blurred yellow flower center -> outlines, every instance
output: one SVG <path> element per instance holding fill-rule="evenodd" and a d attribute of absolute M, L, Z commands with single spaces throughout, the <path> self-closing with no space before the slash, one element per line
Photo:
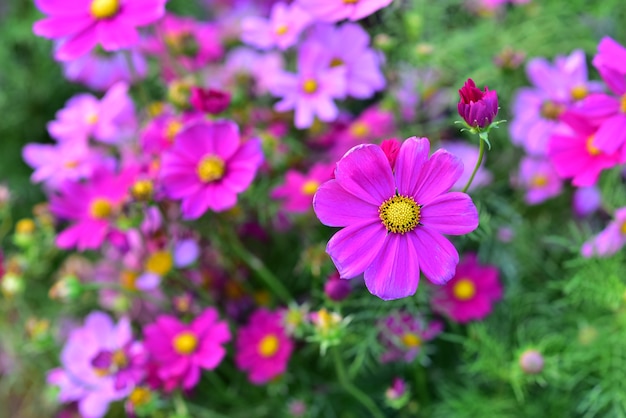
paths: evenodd
<path fill-rule="evenodd" d="M 258 345 L 258 352 L 262 357 L 267 358 L 274 356 L 278 350 L 279 346 L 279 341 L 277 337 L 273 334 L 269 334 L 262 338 Z"/>
<path fill-rule="evenodd" d="M 149 180 L 139 180 L 135 182 L 131 189 L 132 196 L 138 200 L 148 200 L 152 196 L 153 190 L 153 183 Z"/>
<path fill-rule="evenodd" d="M 356 122 L 351 125 L 350 130 L 351 134 L 358 138 L 361 138 L 366 136 L 370 133 L 370 129 L 368 125 L 366 123 L 362 122 Z"/>
<path fill-rule="evenodd" d="M 173 120 L 169 122 L 168 123 L 165 130 L 165 135 L 166 139 L 170 142 L 173 142 L 177 134 L 181 131 L 183 127 L 182 123 L 176 120 Z"/>
<path fill-rule="evenodd" d="M 176 336 L 173 342 L 174 348 L 177 353 L 183 355 L 187 355 L 193 353 L 196 349 L 198 344 L 198 340 L 196 336 L 192 332 L 188 331 L 184 331 Z"/>
<path fill-rule="evenodd" d="M 98 121 L 99 119 L 97 114 L 93 113 L 92 113 L 88 115 L 86 119 L 87 123 L 91 125 L 95 125 Z"/>
<path fill-rule="evenodd" d="M 275 30 L 275 33 L 279 36 L 285 35 L 288 31 L 288 26 L 284 24 L 280 24 L 282 25 L 277 26 Z"/>
<path fill-rule="evenodd" d="M 412 231 L 419 224 L 420 216 L 420 206 L 411 197 L 396 195 L 383 202 L 379 209 L 379 216 L 388 232 L 398 233 L 403 234 Z"/>
<path fill-rule="evenodd" d="M 301 189 L 303 194 L 308 195 L 313 195 L 317 190 L 320 184 L 318 181 L 314 180 L 307 180 L 309 181 L 305 182 Z"/>
<path fill-rule="evenodd" d="M 126 355 L 123 350 L 117 350 L 113 353 L 112 362 L 112 363 L 118 370 L 123 368 L 127 366 L 128 364 L 128 359 Z"/>
<path fill-rule="evenodd" d="M 330 65 L 331 68 L 338 67 L 344 65 L 344 61 L 341 59 L 336 57 L 331 60 Z"/>
<path fill-rule="evenodd" d="M 151 394 L 150 390 L 144 387 L 136 387 L 129 396 L 129 400 L 134 407 L 140 407 L 150 402 L 151 398 Z"/>
<path fill-rule="evenodd" d="M 63 166 L 68 169 L 72 169 L 77 168 L 79 164 L 78 162 L 74 160 L 71 160 L 64 163 Z"/>
<path fill-rule="evenodd" d="M 459 280 L 454 284 L 453 291 L 454 296 L 459 300 L 464 301 L 468 300 L 474 297 L 476 290 L 474 283 L 469 279 L 464 278 Z"/>
<path fill-rule="evenodd" d="M 422 345 L 422 341 L 420 337 L 413 333 L 405 333 L 402 337 L 402 342 L 406 347 L 411 348 L 416 348 L 421 346 Z"/>
<path fill-rule="evenodd" d="M 547 101 L 542 104 L 540 113 L 545 119 L 554 120 L 558 119 L 561 114 L 565 109 L 563 105 L 551 101 Z"/>
<path fill-rule="evenodd" d="M 343 0 L 344 4 L 355 4 L 360 0 Z"/>
<path fill-rule="evenodd" d="M 622 113 L 626 113 L 626 94 L 625 94 L 621 97 L 620 106 L 620 110 Z"/>
<path fill-rule="evenodd" d="M 120 0 L 93 0 L 90 7 L 90 11 L 93 17 L 97 19 L 106 19 L 112 17 L 117 14 L 120 8 Z"/>
<path fill-rule="evenodd" d="M 591 156 L 596 156 L 602 153 L 601 152 L 600 148 L 599 150 L 596 146 L 592 145 L 595 138 L 592 134 L 592 136 L 588 137 L 586 141 L 586 148 L 588 152 Z"/>
<path fill-rule="evenodd" d="M 138 279 L 138 274 L 132 271 L 126 270 L 121 273 L 120 278 L 120 283 L 121 287 L 127 290 L 132 291 L 137 291 L 136 283 L 137 277 Z"/>
<path fill-rule="evenodd" d="M 587 87 L 583 86 L 577 86 L 571 89 L 571 96 L 573 100 L 577 101 L 582 99 L 586 97 L 588 93 Z"/>
<path fill-rule="evenodd" d="M 203 181 L 201 182 L 207 183 L 221 179 L 224 175 L 225 167 L 224 161 L 220 158 L 214 155 L 210 155 L 203 158 L 198 165 L 197 170 L 198 177 Z"/>
<path fill-rule="evenodd" d="M 620 229 L 621 233 L 626 235 L 626 221 L 624 221 L 623 223 L 622 221 L 621 227 Z"/>
<path fill-rule="evenodd" d="M 308 94 L 311 94 L 315 93 L 318 89 L 318 82 L 313 79 L 307 79 L 303 84 L 303 91 Z"/>
<path fill-rule="evenodd" d="M 35 222 L 31 219 L 29 218 L 25 218 L 20 220 L 16 223 L 15 228 L 16 233 L 21 234 L 31 234 L 35 231 L 36 227 L 36 226 Z"/>
<path fill-rule="evenodd" d="M 150 255 L 146 262 L 145 267 L 146 271 L 156 274 L 160 276 L 163 276 L 170 272 L 173 266 L 173 258 L 171 254 L 167 251 L 157 251 Z"/>
<path fill-rule="evenodd" d="M 89 212 L 90 210 L 90 215 L 94 218 L 99 219 L 103 219 L 108 218 L 111 214 L 113 209 L 111 203 L 107 199 L 101 198 L 96 198 L 91 202 Z"/>
<path fill-rule="evenodd" d="M 147 109 L 148 115 L 152 117 L 155 117 L 161 114 L 162 114 L 165 109 L 165 106 L 163 102 L 159 101 L 154 101 L 150 103 L 149 103 L 146 109 Z"/>
<path fill-rule="evenodd" d="M 533 175 L 530 182 L 532 186 L 541 188 L 542 187 L 546 186 L 548 183 L 548 179 L 545 175 L 539 174 Z"/>

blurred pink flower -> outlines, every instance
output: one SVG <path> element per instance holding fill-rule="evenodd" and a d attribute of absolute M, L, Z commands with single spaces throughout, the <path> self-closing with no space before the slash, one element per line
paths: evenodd
<path fill-rule="evenodd" d="M 271 193 L 271 198 L 284 200 L 282 207 L 286 212 L 303 213 L 309 211 L 312 207 L 313 196 L 320 185 L 331 178 L 335 164 L 318 163 L 311 168 L 308 173 L 304 174 L 292 169 L 287 171 L 284 183 L 274 188 Z"/>
<path fill-rule="evenodd" d="M 581 249 L 581 254 L 585 257 L 589 258 L 594 256 L 605 257 L 611 256 L 621 250 L 626 243 L 626 207 L 616 209 L 613 219 L 606 228 L 597 235 L 584 243 Z"/>
<path fill-rule="evenodd" d="M 282 2 L 278 2 L 273 5 L 269 19 L 266 19 L 253 16 L 247 17 L 242 21 L 242 41 L 247 44 L 251 45 L 263 50 L 271 49 L 274 47 L 284 50 L 296 44 L 301 33 L 308 26 L 311 21 L 310 15 L 301 9 L 296 3 L 288 4 Z"/>
<path fill-rule="evenodd" d="M 337 22 L 347 18 L 352 21 L 356 21 L 368 16 L 381 9 L 391 4 L 393 0 L 346 0 L 342 1 L 332 0 L 297 0 L 296 3 L 320 21 L 329 22 Z"/>
<path fill-rule="evenodd" d="M 520 163 L 519 175 L 517 179 L 517 185 L 525 190 L 525 201 L 530 205 L 538 204 L 548 199 L 560 195 L 562 188 L 562 181 L 552 164 L 548 159 L 539 157 L 525 156 Z"/>
<path fill-rule="evenodd" d="M 424 348 L 424 343 L 433 339 L 443 331 L 443 325 L 441 321 L 432 321 L 429 323 L 420 315 L 414 315 L 405 311 L 397 311 L 378 321 L 379 335 L 379 339 L 381 343 L 386 349 L 380 359 L 381 363 L 400 361 L 411 363 L 421 353 Z"/>

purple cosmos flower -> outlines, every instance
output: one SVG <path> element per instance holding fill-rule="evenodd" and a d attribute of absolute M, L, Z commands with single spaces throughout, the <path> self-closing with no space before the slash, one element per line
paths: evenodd
<path fill-rule="evenodd" d="M 59 402 L 77 402 L 81 416 L 88 418 L 100 418 L 106 414 L 109 403 L 120 400 L 129 395 L 136 384 L 142 379 L 145 360 L 144 350 L 141 344 L 133 341 L 130 323 L 127 318 L 122 318 L 116 325 L 106 313 L 93 312 L 86 318 L 84 326 L 73 330 L 61 354 L 62 368 L 52 370 L 48 373 L 47 382 L 60 388 Z"/>
<path fill-rule="evenodd" d="M 340 26 L 321 24 L 316 26 L 308 40 L 319 43 L 328 51 L 330 60 L 329 64 L 331 67 L 346 66 L 346 91 L 348 95 L 361 99 L 365 99 L 374 95 L 376 91 L 382 90 L 387 85 L 381 69 L 381 59 L 378 53 L 369 47 L 370 38 L 367 32 L 360 26 L 354 23 L 346 23 Z M 350 48 L 345 47 L 350 44 Z"/>
<path fill-rule="evenodd" d="M 313 196 L 320 185 L 332 177 L 333 166 L 323 163 L 318 163 L 312 167 L 307 174 L 303 174 L 295 170 L 288 170 L 286 174 L 284 183 L 273 189 L 271 197 L 277 199 L 284 199 L 283 209 L 287 212 L 304 213 L 310 210 L 312 202 Z"/>
<path fill-rule="evenodd" d="M 585 257 L 589 258 L 595 256 L 605 257 L 610 256 L 618 252 L 626 243 L 626 206 L 616 210 L 613 221 L 601 232 L 597 235 L 583 244 L 581 250 L 581 254 Z"/>
<path fill-rule="evenodd" d="M 279 49 L 284 50 L 296 44 L 301 33 L 310 24 L 311 20 L 310 15 L 301 9 L 296 3 L 289 5 L 283 2 L 278 2 L 273 5 L 269 19 L 265 19 L 257 17 L 248 17 L 243 20 L 242 25 L 242 41 L 247 44 L 251 45 L 263 50 L 267 50 L 277 46 Z"/>
<path fill-rule="evenodd" d="M 580 217 L 584 217 L 593 213 L 602 206 L 602 196 L 598 186 L 589 186 L 587 187 L 582 187 L 578 188 L 574 191 L 572 204 L 575 214 Z"/>
<path fill-rule="evenodd" d="M 498 112 L 498 99 L 496 91 L 489 91 L 487 87 L 482 91 L 478 89 L 472 79 L 468 79 L 465 83 L 463 87 L 459 90 L 460 100 L 457 106 L 459 115 L 463 118 L 467 125 L 476 128 L 483 129 L 489 126 L 493 121 Z"/>
<path fill-rule="evenodd" d="M 393 0 L 344 0 L 340 1 L 336 0 L 297 0 L 296 4 L 300 6 L 320 21 L 329 22 L 336 22 L 345 19 L 356 21 L 368 16 L 392 3 Z"/>
<path fill-rule="evenodd" d="M 528 156 L 523 158 L 520 164 L 520 168 L 518 180 L 518 184 L 526 191 L 525 196 L 525 201 L 530 205 L 538 204 L 561 193 L 562 187 L 562 181 L 552 164 L 548 159 Z"/>
<path fill-rule="evenodd" d="M 315 116 L 325 122 L 330 122 L 336 119 L 339 113 L 333 99 L 340 99 L 345 97 L 346 89 L 346 66 L 328 67 L 331 59 L 329 54 L 325 47 L 317 43 L 308 42 L 300 47 L 298 58 L 298 75 L 285 72 L 278 73 L 272 81 L 270 88 L 272 95 L 283 98 L 275 106 L 276 111 L 283 112 L 295 109 L 295 126 L 301 129 L 311 127 Z"/>
<path fill-rule="evenodd" d="M 49 17 L 34 23 L 33 30 L 36 35 L 52 39 L 64 39 L 64 44 L 55 51 L 55 58 L 60 61 L 65 61 L 75 59 L 89 52 L 99 43 L 105 51 L 113 51 L 128 48 L 138 43 L 139 35 L 136 28 L 150 24 L 156 21 L 164 15 L 166 0 L 95 0 L 80 2 L 73 0 L 35 0 L 37 7 Z"/>
<path fill-rule="evenodd" d="M 260 140 L 253 138 L 241 144 L 238 127 L 234 122 L 224 120 L 215 122 L 201 121 L 191 125 L 179 133 L 173 146 L 163 157 L 161 172 L 162 183 L 168 197 L 174 199 L 182 199 L 182 212 L 185 219 L 196 219 L 209 209 L 216 211 L 223 211 L 231 208 L 237 203 L 237 195 L 247 189 L 251 183 L 263 159 Z"/>
<path fill-rule="evenodd" d="M 399 311 L 391 314 L 378 322 L 378 326 L 380 330 L 379 337 L 382 344 L 387 350 L 382 355 L 380 361 L 384 363 L 396 361 L 412 362 L 424 348 L 424 342 L 431 340 L 441 333 L 443 329 L 443 322 L 435 320 L 429 323 L 420 315 L 414 315 L 408 312 L 403 311 Z"/>
<path fill-rule="evenodd" d="M 364 273 L 365 283 L 371 293 L 385 300 L 396 299 L 413 295 L 417 289 L 420 271 L 434 284 L 444 284 L 453 277 L 459 257 L 455 248 L 442 234 L 461 235 L 473 231 L 478 225 L 478 213 L 470 197 L 460 192 L 447 193 L 462 174 L 463 164 L 458 158 L 444 150 L 437 151 L 429 158 L 430 143 L 427 138 L 412 137 L 403 142 L 393 172 L 386 155 L 379 146 L 370 144 L 354 147 L 337 163 L 335 178 L 322 185 L 314 197 L 314 209 L 322 224 L 334 227 L 345 227 L 331 238 L 326 249 L 342 278 L 352 278 Z"/>

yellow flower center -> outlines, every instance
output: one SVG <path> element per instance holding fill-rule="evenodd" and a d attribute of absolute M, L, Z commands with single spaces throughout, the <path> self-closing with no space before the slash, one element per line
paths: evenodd
<path fill-rule="evenodd" d="M 94 368 L 94 372 L 96 375 L 96 376 L 101 378 L 109 375 L 110 374 L 110 370 L 109 369 L 101 368 Z"/>
<path fill-rule="evenodd" d="M 116 350 L 113 354 L 112 359 L 112 363 L 118 370 L 123 368 L 127 366 L 128 364 L 128 359 L 126 355 L 123 350 Z"/>
<path fill-rule="evenodd" d="M 271 357 L 275 355 L 279 348 L 279 339 L 273 334 L 269 334 L 262 338 L 258 345 L 258 352 L 262 357 L 267 358 Z"/>
<path fill-rule="evenodd" d="M 132 271 L 123 271 L 120 276 L 120 283 L 121 287 L 127 290 L 132 291 L 136 291 L 137 289 L 136 285 L 136 281 L 138 277 L 138 274 Z"/>
<path fill-rule="evenodd" d="M 79 164 L 78 162 L 74 160 L 71 160 L 64 163 L 63 166 L 68 169 L 73 169 L 77 168 Z"/>
<path fill-rule="evenodd" d="M 151 399 L 151 394 L 150 390 L 144 387 L 135 387 L 129 396 L 129 400 L 134 407 L 140 407 L 149 403 Z"/>
<path fill-rule="evenodd" d="M 207 183 L 221 179 L 224 175 L 225 167 L 224 161 L 220 158 L 214 155 L 208 155 L 202 159 L 198 165 L 197 169 L 197 173 L 202 182 Z"/>
<path fill-rule="evenodd" d="M 620 230 L 622 234 L 626 235 L 626 221 L 624 221 L 621 225 L 621 226 Z"/>
<path fill-rule="evenodd" d="M 305 182 L 301 189 L 303 194 L 308 195 L 314 195 L 317 190 L 320 184 L 318 181 L 314 180 L 307 180 L 309 181 Z"/>
<path fill-rule="evenodd" d="M 577 86 L 573 88 L 572 87 L 571 94 L 572 99 L 576 101 L 581 100 L 587 96 L 588 92 L 587 88 L 584 86 Z"/>
<path fill-rule="evenodd" d="M 36 227 L 36 226 L 35 222 L 31 219 L 29 218 L 25 218 L 20 220 L 16 223 L 15 228 L 16 233 L 21 234 L 26 234 L 30 235 L 31 234 L 35 231 Z"/>
<path fill-rule="evenodd" d="M 184 331 L 176 336 L 173 342 L 174 348 L 177 353 L 183 355 L 188 355 L 192 353 L 196 350 L 198 344 L 198 340 L 194 333 L 188 331 Z"/>
<path fill-rule="evenodd" d="M 540 188 L 544 187 L 548 184 L 548 180 L 547 176 L 540 174 L 535 174 L 537 175 L 532 176 L 530 183 L 533 187 L 536 187 Z"/>
<path fill-rule="evenodd" d="M 162 114 L 165 109 L 165 106 L 163 102 L 159 101 L 154 101 L 150 103 L 149 103 L 147 107 L 147 112 L 150 117 L 155 117 L 161 114 Z"/>
<path fill-rule="evenodd" d="M 97 19 L 105 19 L 110 18 L 114 16 L 119 12 L 120 6 L 120 0 L 93 0 L 90 7 L 90 11 L 93 17 Z"/>
<path fill-rule="evenodd" d="M 469 279 L 463 278 L 456 282 L 453 288 L 453 293 L 455 297 L 459 300 L 464 301 L 468 300 L 474 297 L 476 290 L 474 283 Z"/>
<path fill-rule="evenodd" d="M 288 31 L 288 26 L 284 24 L 280 24 L 282 25 L 277 26 L 275 30 L 276 35 L 280 36 L 285 35 Z"/>
<path fill-rule="evenodd" d="M 136 200 L 143 201 L 149 200 L 151 198 L 153 191 L 153 183 L 149 180 L 139 180 L 135 182 L 131 189 L 131 194 Z"/>
<path fill-rule="evenodd" d="M 338 67 L 344 65 L 344 61 L 341 59 L 336 57 L 331 60 L 330 65 L 331 68 Z"/>
<path fill-rule="evenodd" d="M 421 346 L 422 345 L 422 341 L 420 337 L 413 333 L 408 332 L 404 334 L 401 339 L 403 344 L 407 347 L 410 348 L 416 348 Z"/>
<path fill-rule="evenodd" d="M 383 202 L 379 209 L 379 216 L 383 224 L 386 228 L 388 232 L 398 233 L 403 234 L 412 231 L 419 224 L 420 216 L 420 206 L 411 197 L 396 195 Z"/>
<path fill-rule="evenodd" d="M 98 219 L 104 219 L 108 218 L 111 214 L 113 209 L 111 203 L 107 199 L 101 198 L 96 198 L 91 202 L 90 207 L 90 214 L 93 218 Z"/>
<path fill-rule="evenodd" d="M 356 137 L 358 138 L 362 138 L 366 136 L 370 133 L 370 129 L 368 125 L 366 123 L 362 122 L 356 122 L 351 125 L 350 130 L 351 134 Z"/>
<path fill-rule="evenodd" d="M 561 114 L 565 109 L 563 105 L 555 103 L 551 101 L 547 101 L 542 104 L 540 114 L 546 119 L 553 120 L 557 120 Z"/>
<path fill-rule="evenodd" d="M 145 264 L 145 268 L 148 272 L 163 276 L 170 272 L 173 266 L 173 258 L 171 254 L 167 251 L 157 251 L 150 255 Z"/>
<path fill-rule="evenodd" d="M 354 4 L 358 3 L 359 0 L 343 0 L 344 4 Z"/>
<path fill-rule="evenodd" d="M 312 79 L 309 79 L 304 82 L 302 87 L 304 92 L 308 94 L 312 94 L 316 92 L 318 89 L 318 84 L 316 80 Z"/>
<path fill-rule="evenodd" d="M 593 145 L 594 137 L 594 135 L 592 135 L 586 139 L 586 148 L 588 152 L 591 156 L 596 156 L 600 154 L 601 154 L 601 150 L 597 148 L 597 147 Z"/>
<path fill-rule="evenodd" d="M 626 113 L 626 94 L 625 94 L 621 97 L 620 106 L 620 110 L 622 113 Z"/>
<path fill-rule="evenodd" d="M 171 120 L 173 121 L 168 122 L 166 127 L 165 130 L 165 136 L 166 138 L 170 143 L 173 142 L 177 134 L 181 131 L 183 127 L 182 123 L 176 120 Z"/>

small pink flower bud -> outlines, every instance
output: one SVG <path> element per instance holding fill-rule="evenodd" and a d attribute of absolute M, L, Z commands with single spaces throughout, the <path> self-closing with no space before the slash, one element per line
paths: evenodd
<path fill-rule="evenodd" d="M 484 91 L 479 90 L 472 79 L 468 79 L 464 85 L 459 91 L 460 96 L 460 100 L 458 104 L 458 113 L 468 125 L 474 128 L 483 129 L 490 126 L 498 112 L 498 99 L 496 91 L 489 91 L 487 86 Z"/>
<path fill-rule="evenodd" d="M 395 162 L 401 146 L 400 140 L 393 138 L 382 141 L 380 146 L 383 151 L 387 157 L 391 166 L 392 170 L 393 170 L 395 166 Z"/>
<path fill-rule="evenodd" d="M 225 111 L 230 106 L 231 97 L 229 93 L 213 89 L 205 89 L 197 87 L 191 87 L 190 101 L 191 105 L 197 110 L 203 112 L 216 115 Z"/>
<path fill-rule="evenodd" d="M 535 374 L 539 373 L 543 370 L 544 364 L 544 359 L 540 352 L 536 350 L 532 349 L 528 349 L 522 353 L 519 359 L 519 364 L 521 368 L 525 373 L 530 374 Z"/>
<path fill-rule="evenodd" d="M 347 280 L 340 279 L 337 272 L 329 277 L 328 281 L 325 283 L 324 290 L 325 293 L 328 298 L 334 301 L 341 301 L 348 297 L 351 292 L 352 288 L 350 282 Z"/>

